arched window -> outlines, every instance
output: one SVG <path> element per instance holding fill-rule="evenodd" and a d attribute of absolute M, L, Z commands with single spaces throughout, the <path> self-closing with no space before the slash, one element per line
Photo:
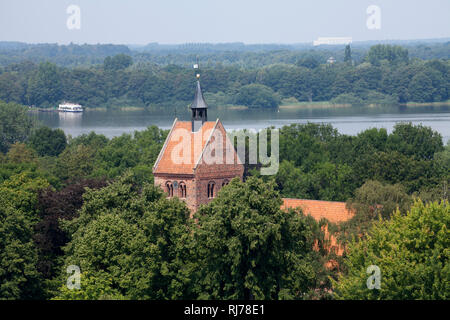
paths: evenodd
<path fill-rule="evenodd" d="M 172 182 L 168 181 L 167 183 L 166 181 L 166 191 L 169 197 L 173 197 L 173 186 Z"/>
<path fill-rule="evenodd" d="M 186 186 L 184 182 L 180 182 L 179 185 L 179 197 L 182 198 L 186 198 L 187 193 L 186 192 Z"/>
<path fill-rule="evenodd" d="M 222 186 L 222 187 L 226 185 L 228 185 L 229 182 L 226 178 L 224 181 L 223 179 Z"/>
<path fill-rule="evenodd" d="M 214 189 L 215 183 L 212 181 L 208 183 L 208 198 L 214 198 Z"/>

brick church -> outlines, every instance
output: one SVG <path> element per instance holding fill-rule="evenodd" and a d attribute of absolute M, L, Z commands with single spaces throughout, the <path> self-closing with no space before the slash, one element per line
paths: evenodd
<path fill-rule="evenodd" d="M 197 73 L 197 80 L 194 100 L 190 106 L 191 112 L 191 121 L 181 121 L 175 119 L 167 138 L 153 167 L 154 182 L 164 190 L 169 197 L 177 197 L 186 203 L 192 214 L 197 211 L 200 205 L 208 203 L 216 196 L 218 191 L 232 179 L 236 177 L 243 179 L 244 166 L 239 158 L 235 149 L 228 139 L 225 128 L 218 118 L 216 121 L 208 121 L 207 116 L 208 107 L 203 95 L 199 79 L 201 75 Z M 310 215 L 318 221 L 323 218 L 334 223 L 338 223 L 349 220 L 354 214 L 353 210 L 349 210 L 343 202 L 296 199 L 290 199 L 284 198 L 281 208 L 285 210 L 292 208 L 301 208 L 305 215 Z M 329 245 L 327 249 L 334 251 L 338 254 L 343 254 L 343 249 L 338 244 L 335 238 L 328 234 Z"/>
<path fill-rule="evenodd" d="M 193 214 L 201 204 L 205 204 L 215 197 L 220 189 L 235 177 L 243 178 L 244 167 L 231 143 L 228 139 L 225 128 L 218 118 L 216 121 L 208 121 L 207 115 L 208 107 L 203 95 L 200 83 L 200 74 L 198 73 L 194 100 L 190 106 L 191 112 L 191 121 L 180 121 L 176 118 L 173 124 L 153 168 L 154 179 L 155 185 L 159 185 L 170 197 L 176 196 L 185 202 Z"/>

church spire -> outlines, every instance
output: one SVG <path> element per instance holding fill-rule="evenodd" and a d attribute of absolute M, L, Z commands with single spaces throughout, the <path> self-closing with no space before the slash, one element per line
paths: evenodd
<path fill-rule="evenodd" d="M 195 95 L 194 100 L 190 106 L 192 114 L 191 118 L 192 126 L 192 131 L 194 132 L 201 128 L 202 124 L 207 121 L 207 110 L 208 106 L 204 99 L 200 83 L 200 75 L 198 62 L 194 65 L 194 69 L 196 73 L 197 82 Z"/>

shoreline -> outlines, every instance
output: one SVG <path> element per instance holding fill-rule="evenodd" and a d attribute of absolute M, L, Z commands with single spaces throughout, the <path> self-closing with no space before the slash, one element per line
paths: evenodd
<path fill-rule="evenodd" d="M 333 104 L 327 101 L 320 102 L 303 102 L 291 104 L 283 104 L 278 107 L 279 110 L 288 110 L 311 109 L 323 109 L 346 108 L 353 106 L 350 104 Z M 165 107 L 161 107 L 157 108 L 153 107 L 131 106 L 125 106 L 121 107 L 85 107 L 84 112 L 116 110 L 125 111 L 140 111 L 158 109 L 165 109 Z M 421 103 L 415 102 L 399 103 L 394 105 L 405 107 L 425 107 L 429 106 L 434 107 L 450 107 L 450 99 L 449 101 Z M 228 105 L 226 106 L 219 106 L 213 109 L 222 110 L 232 110 L 267 109 L 265 108 L 251 108 L 241 105 Z M 58 110 L 54 108 L 30 108 L 29 111 L 46 112 L 57 112 Z M 383 104 L 365 104 L 360 107 L 372 107 L 387 106 Z"/>
<path fill-rule="evenodd" d="M 417 102 L 409 102 L 401 104 L 398 105 L 409 107 L 424 107 L 428 106 L 439 107 L 443 107 L 450 106 L 450 100 L 447 101 L 439 102 L 419 103 Z"/>

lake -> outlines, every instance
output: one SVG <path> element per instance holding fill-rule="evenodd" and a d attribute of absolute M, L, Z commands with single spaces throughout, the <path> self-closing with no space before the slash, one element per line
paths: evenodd
<path fill-rule="evenodd" d="M 330 123 L 342 133 L 346 134 L 355 135 L 368 128 L 386 128 L 390 133 L 397 122 L 410 122 L 427 126 L 440 133 L 443 137 L 444 143 L 450 140 L 450 106 L 426 106 L 416 107 L 394 106 L 386 106 L 384 107 L 360 107 L 281 109 L 279 112 L 264 109 L 252 110 L 222 110 L 208 109 L 208 117 L 210 121 L 219 118 L 227 130 L 240 129 L 261 129 L 271 126 L 280 127 L 294 123 Z M 52 128 L 61 128 L 68 134 L 76 136 L 93 131 L 111 137 L 144 129 L 149 126 L 154 125 L 169 130 L 176 116 L 181 120 L 190 120 L 189 109 L 182 112 L 178 111 L 122 110 L 99 110 L 91 109 L 79 114 L 51 112 L 30 112 L 35 119 Z"/>

